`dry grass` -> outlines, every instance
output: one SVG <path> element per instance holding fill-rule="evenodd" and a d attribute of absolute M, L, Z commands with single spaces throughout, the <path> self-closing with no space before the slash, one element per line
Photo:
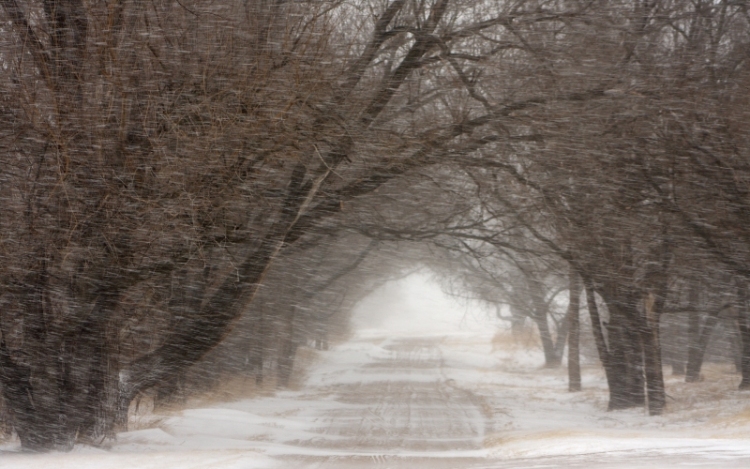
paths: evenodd
<path fill-rule="evenodd" d="M 746 392 L 739 391 L 738 387 L 741 377 L 734 370 L 734 365 L 728 364 L 705 363 L 702 369 L 702 381 L 695 383 L 684 383 L 684 376 L 666 376 L 666 391 L 669 396 L 667 410 L 671 421 L 678 422 L 706 423 L 709 427 L 719 427 L 724 428 L 738 426 L 747 426 L 750 422 L 750 407 L 741 403 L 748 397 Z"/>
<path fill-rule="evenodd" d="M 715 405 L 720 404 L 722 400 L 736 398 L 740 376 L 734 372 L 733 365 L 708 363 L 704 365 L 702 371 L 703 380 L 696 383 L 684 383 L 684 376 L 666 376 L 666 391 L 671 398 L 669 404 L 670 408 L 675 411 L 690 411 L 704 406 L 708 404 Z"/>
<path fill-rule="evenodd" d="M 204 392 L 190 396 L 180 407 L 185 408 L 203 407 L 224 402 L 230 402 L 242 399 L 248 399 L 271 396 L 275 391 L 277 386 L 275 376 L 267 376 L 262 383 L 258 384 L 254 377 L 240 376 L 227 376 L 220 381 L 220 384 L 213 388 Z"/>
<path fill-rule="evenodd" d="M 264 380 L 262 384 L 256 384 L 254 377 L 248 377 L 228 376 L 221 380 L 221 384 L 209 390 L 191 395 L 186 399 L 173 401 L 155 408 L 154 393 L 145 393 L 132 401 L 128 413 L 128 431 L 158 427 L 164 420 L 170 416 L 178 414 L 185 409 L 206 407 L 225 402 L 269 396 L 276 391 L 276 380 L 272 378 Z"/>
<path fill-rule="evenodd" d="M 489 448 L 506 445 L 517 442 L 527 443 L 540 440 L 549 440 L 565 438 L 588 437 L 596 437 L 598 433 L 592 432 L 563 429 L 558 430 L 536 431 L 497 433 L 492 434 L 484 438 L 483 443 L 483 448 Z"/>
<path fill-rule="evenodd" d="M 708 425 L 715 428 L 727 429 L 736 428 L 742 431 L 743 435 L 747 435 L 747 429 L 750 425 L 750 405 L 748 405 L 737 412 L 731 415 L 719 417 L 713 417 L 709 418 Z"/>
<path fill-rule="evenodd" d="M 542 347 L 537 330 L 533 327 L 523 327 L 521 330 L 514 334 L 510 329 L 502 329 L 497 331 L 492 340 L 492 351 L 515 351 L 523 349 L 536 348 Z"/>
<path fill-rule="evenodd" d="M 145 394 L 134 400 L 129 408 L 128 423 L 128 429 L 135 430 L 156 427 L 167 417 L 178 413 L 186 409 L 206 407 L 226 402 L 272 396 L 278 389 L 276 377 L 270 373 L 261 384 L 256 383 L 255 377 L 239 376 L 228 376 L 222 379 L 219 385 L 207 391 L 195 394 L 182 401 L 174 401 L 155 410 L 153 394 Z M 306 372 L 319 358 L 319 353 L 314 349 L 307 347 L 299 347 L 288 387 L 291 390 L 300 390 L 307 376 Z"/>
<path fill-rule="evenodd" d="M 219 385 L 205 392 L 192 396 L 184 403 L 177 405 L 178 409 L 200 407 L 225 402 L 271 396 L 278 390 L 276 376 L 269 371 L 262 384 L 257 384 L 254 377 L 226 376 Z M 318 351 L 308 347 L 300 347 L 297 352 L 288 388 L 292 390 L 298 390 L 306 378 L 306 371 L 319 357 Z"/>

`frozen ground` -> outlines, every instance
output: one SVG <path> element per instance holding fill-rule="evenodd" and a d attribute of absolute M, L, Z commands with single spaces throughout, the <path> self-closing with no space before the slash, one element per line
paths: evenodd
<path fill-rule="evenodd" d="M 111 450 L 81 447 L 69 454 L 35 455 L 16 454 L 14 442 L 0 447 L 0 468 L 252 468 L 269 467 L 292 468 L 531 468 L 750 467 L 750 394 L 735 391 L 739 379 L 727 367 L 707 367 L 705 382 L 689 385 L 668 377 L 669 407 L 665 416 L 650 418 L 641 410 L 606 412 L 606 386 L 598 367 L 584 368 L 584 392 L 568 394 L 565 370 L 543 370 L 541 353 L 507 336 L 493 339 L 493 327 L 435 326 L 435 321 L 422 324 L 429 333 L 415 335 L 416 328 L 389 329 L 380 323 L 327 352 L 320 352 L 301 390 L 268 397 L 230 402 L 153 417 L 152 427 L 120 434 Z"/>

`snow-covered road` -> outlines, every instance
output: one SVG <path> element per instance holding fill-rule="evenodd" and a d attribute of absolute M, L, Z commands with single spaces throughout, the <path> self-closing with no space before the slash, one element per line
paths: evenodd
<path fill-rule="evenodd" d="M 750 396 L 733 390 L 733 375 L 717 375 L 726 391 L 717 395 L 707 382 L 687 388 L 674 379 L 666 383 L 675 400 L 664 417 L 649 418 L 640 410 L 606 413 L 606 388 L 597 367 L 585 368 L 584 393 L 567 393 L 564 370 L 541 369 L 541 353 L 511 344 L 498 348 L 491 343 L 491 335 L 461 334 L 417 337 L 360 336 L 319 355 L 302 389 L 155 416 L 150 427 L 119 434 L 117 443 L 108 450 L 78 446 L 72 453 L 34 456 L 13 453 L 13 442 L 0 447 L 0 468 L 252 468 L 261 467 L 353 469 L 358 468 L 531 468 L 750 467 Z M 688 397 L 697 393 L 705 397 L 685 405 Z M 681 394 L 685 388 L 694 394 Z"/>
<path fill-rule="evenodd" d="M 741 428 L 721 437 L 701 432 L 680 431 L 680 425 L 667 418 L 651 419 L 638 410 L 611 414 L 602 411 L 606 396 L 601 375 L 596 372 L 586 380 L 587 393 L 567 394 L 564 370 L 540 370 L 541 358 L 537 352 L 517 349 L 509 353 L 492 349 L 487 338 L 458 334 L 429 338 L 408 338 L 357 340 L 341 346 L 334 358 L 320 366 L 308 382 L 320 390 L 324 389 L 346 408 L 327 410 L 317 417 L 319 436 L 300 443 L 311 448 L 328 449 L 332 453 L 292 454 L 282 457 L 291 467 L 352 469 L 359 468 L 552 468 L 750 467 L 750 447 L 746 450 Z"/>
<path fill-rule="evenodd" d="M 339 409 L 332 409 L 318 419 L 321 437 L 306 443 L 321 448 L 325 447 L 355 451 L 377 451 L 388 453 L 403 451 L 437 451 L 476 450 L 481 448 L 487 421 L 470 393 L 455 386 L 443 373 L 444 365 L 438 340 L 397 340 L 384 348 L 393 355 L 364 364 L 359 371 L 362 381 L 335 386 L 336 401 L 347 405 Z M 379 377 L 373 382 L 372 376 Z M 338 437 L 331 441 L 330 436 Z"/>

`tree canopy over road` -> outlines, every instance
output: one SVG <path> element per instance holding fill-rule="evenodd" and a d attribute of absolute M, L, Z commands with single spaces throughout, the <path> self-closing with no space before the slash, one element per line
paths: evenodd
<path fill-rule="evenodd" d="M 565 341 L 577 342 L 578 296 L 556 328 L 548 324 L 553 297 L 561 291 L 584 289 L 598 354 L 609 378 L 611 409 L 647 405 L 651 414 L 661 414 L 665 404 L 660 333 L 660 318 L 675 316 L 687 324 L 688 379 L 696 379 L 714 319 L 728 314 L 737 325 L 743 388 L 750 388 L 750 323 L 747 285 L 750 280 L 750 19 L 747 3 L 733 0 L 505 0 L 172 1 L 0 0 L 0 80 L 0 380 L 3 414 L 28 450 L 70 449 L 76 441 L 100 442 L 126 424 L 127 408 L 135 397 L 154 386 L 168 391 L 223 347 L 261 381 L 264 370 L 274 366 L 281 384 L 288 381 L 296 349 L 308 340 L 323 348 L 352 305 L 404 265 L 392 245 L 409 242 L 442 268 L 461 273 L 469 291 L 486 300 L 511 304 L 538 325 L 549 366 L 559 365 Z"/>

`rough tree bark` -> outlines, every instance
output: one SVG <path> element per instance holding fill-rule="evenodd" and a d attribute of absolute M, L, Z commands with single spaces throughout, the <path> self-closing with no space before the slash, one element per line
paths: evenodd
<path fill-rule="evenodd" d="M 610 395 L 608 410 L 614 410 L 625 409 L 644 405 L 646 401 L 643 359 L 644 355 L 640 332 L 639 316 L 634 299 L 634 292 L 614 282 L 602 289 L 602 297 L 606 304 L 609 312 L 609 321 L 606 326 L 607 334 L 607 344 L 608 380 Z"/>
<path fill-rule="evenodd" d="M 738 303 L 737 320 L 741 341 L 741 362 L 740 360 L 742 378 L 739 387 L 740 390 L 750 390 L 750 320 L 748 317 L 749 296 L 748 295 L 748 286 L 746 282 L 742 280 L 738 280 L 737 285 L 737 296 Z"/>
<path fill-rule="evenodd" d="M 689 310 L 687 338 L 687 351 L 685 377 L 685 382 L 694 382 L 698 380 L 700 375 L 700 366 L 698 366 L 700 349 L 699 345 L 701 326 L 701 318 L 699 306 L 700 298 L 700 292 L 698 282 L 693 282 L 690 286 L 688 297 L 688 304 Z"/>
<path fill-rule="evenodd" d="M 93 442 L 112 434 L 115 425 L 109 407 L 117 393 L 117 380 L 113 373 L 111 342 L 108 336 L 112 311 L 117 307 L 121 293 L 114 285 L 101 291 L 89 316 L 80 326 L 66 334 L 51 323 L 44 277 L 34 276 L 37 281 L 22 303 L 26 309 L 30 327 L 24 329 L 27 349 L 32 355 L 23 362 L 13 358 L 4 337 L 0 338 L 0 379 L 5 400 L 21 443 L 26 450 L 41 451 L 54 448 L 62 450 L 70 450 L 77 439 Z"/>
<path fill-rule="evenodd" d="M 662 415 L 666 402 L 666 397 L 664 384 L 659 331 L 659 305 L 656 304 L 658 300 L 651 294 L 648 294 L 644 302 L 644 316 L 641 320 L 642 324 L 641 333 L 643 345 L 645 370 L 647 399 L 648 409 L 650 415 Z"/>
<path fill-rule="evenodd" d="M 663 375 L 662 354 L 660 339 L 660 320 L 665 306 L 668 287 L 668 271 L 671 260 L 670 241 L 666 234 L 667 228 L 665 224 L 663 231 L 662 241 L 653 254 L 658 258 L 658 262 L 651 263 L 647 269 L 645 280 L 650 290 L 645 294 L 640 322 L 641 340 L 643 345 L 648 410 L 650 415 L 662 415 L 666 402 L 666 395 Z"/>
<path fill-rule="evenodd" d="M 568 367 L 569 391 L 576 392 L 581 390 L 580 349 L 579 351 L 580 341 L 580 298 L 582 285 L 578 275 L 571 265 L 569 276 L 569 291 L 570 299 L 566 316 L 567 321 L 569 325 L 568 344 Z"/>

